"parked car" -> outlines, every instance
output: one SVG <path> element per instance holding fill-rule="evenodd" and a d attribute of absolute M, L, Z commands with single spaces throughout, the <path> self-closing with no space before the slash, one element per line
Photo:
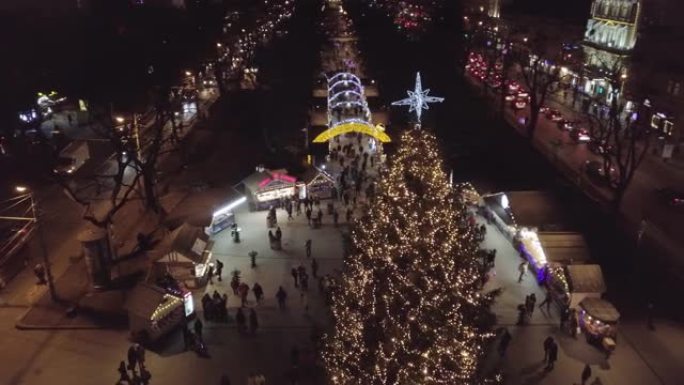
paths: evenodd
<path fill-rule="evenodd" d="M 612 185 L 617 177 L 617 172 L 613 166 L 609 169 L 607 175 L 602 162 L 595 160 L 587 160 L 584 165 L 584 169 L 586 173 L 589 177 L 593 179 L 597 182 L 604 185 L 608 183 Z"/>
<path fill-rule="evenodd" d="M 575 142 L 580 143 L 586 143 L 591 141 L 591 137 L 586 129 L 582 128 L 576 128 L 576 129 L 571 130 L 569 135 Z"/>
<path fill-rule="evenodd" d="M 557 110 L 553 109 L 548 109 L 545 113 L 546 118 L 554 122 L 557 122 L 563 119 L 563 117 L 561 113 Z"/>
<path fill-rule="evenodd" d="M 569 131 L 573 130 L 577 122 L 563 118 L 556 122 L 559 128 L 559 129 Z"/>
<path fill-rule="evenodd" d="M 664 204 L 669 206 L 680 207 L 684 207 L 684 191 L 675 189 L 671 187 L 665 187 L 656 190 L 656 194 L 660 202 Z"/>
<path fill-rule="evenodd" d="M 609 153 L 613 151 L 613 147 L 605 142 L 605 140 L 601 141 L 601 140 L 592 139 L 589 143 L 588 145 L 588 149 L 593 153 L 598 155 L 602 155 L 606 153 Z"/>

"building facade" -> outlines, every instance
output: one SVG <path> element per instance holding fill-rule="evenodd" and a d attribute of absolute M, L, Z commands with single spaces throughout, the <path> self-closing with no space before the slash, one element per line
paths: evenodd
<path fill-rule="evenodd" d="M 606 103 L 610 103 L 614 97 L 620 97 L 623 90 L 624 80 L 628 78 L 627 61 L 636 45 L 641 15 L 641 0 L 593 0 L 591 7 L 590 17 L 587 23 L 582 44 L 583 48 L 586 67 L 586 71 L 583 75 L 583 90 L 586 94 L 599 101 Z M 621 79 L 617 83 L 615 78 Z"/>

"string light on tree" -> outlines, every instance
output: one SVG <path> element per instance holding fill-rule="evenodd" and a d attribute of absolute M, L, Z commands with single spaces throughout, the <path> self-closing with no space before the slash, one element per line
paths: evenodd
<path fill-rule="evenodd" d="M 436 384 L 462 385 L 483 383 L 478 370 L 484 355 L 484 347 L 492 335 L 490 331 L 491 314 L 489 310 L 494 295 L 482 293 L 483 277 L 477 258 L 478 244 L 475 231 L 468 219 L 468 212 L 463 199 L 449 184 L 434 135 L 427 130 L 412 129 L 402 135 L 398 150 L 380 181 L 373 203 L 364 210 L 364 216 L 354 223 L 351 232 L 351 253 L 345 260 L 344 273 L 333 293 L 332 308 L 335 329 L 325 339 L 323 358 L 330 382 L 337 385 Z"/>

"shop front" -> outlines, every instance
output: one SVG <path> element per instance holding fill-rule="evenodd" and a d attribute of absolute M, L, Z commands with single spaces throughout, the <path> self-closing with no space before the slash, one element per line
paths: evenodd
<path fill-rule="evenodd" d="M 213 212 L 210 225 L 206 228 L 206 232 L 211 235 L 216 234 L 227 228 L 234 227 L 236 226 L 235 216 L 233 210 L 247 201 L 247 197 L 241 196 L 232 200 L 224 206 L 218 209 Z"/>
<path fill-rule="evenodd" d="M 272 206 L 278 206 L 280 201 L 283 199 L 291 198 L 297 194 L 296 178 L 288 175 L 286 170 L 267 170 L 263 168 L 257 168 L 256 172 L 244 179 L 241 183 L 244 187 L 245 193 L 250 204 L 250 209 L 255 210 L 265 210 Z"/>
<path fill-rule="evenodd" d="M 586 298 L 601 298 L 606 291 L 606 287 L 600 266 L 595 264 L 577 265 L 569 265 L 565 266 L 557 263 L 552 263 L 548 269 L 548 274 L 546 282 L 547 289 L 561 308 L 567 308 L 578 310 L 580 303 Z"/>
<path fill-rule="evenodd" d="M 333 199 L 337 197 L 337 185 L 333 177 L 324 170 L 317 167 L 310 167 L 302 177 L 304 193 L 305 197 L 324 200 L 325 199 Z"/>
<path fill-rule="evenodd" d="M 600 347 L 610 352 L 616 347 L 617 327 L 620 315 L 616 308 L 609 302 L 598 298 L 588 297 L 579 302 L 579 308 L 578 319 L 581 330 L 585 333 L 587 341 Z"/>
<path fill-rule="evenodd" d="M 129 324 L 129 329 L 134 340 L 142 342 L 152 342 L 183 324 L 188 316 L 194 312 L 194 308 L 191 293 L 187 291 L 180 293 L 173 293 L 161 287 L 143 282 L 130 292 L 125 306 L 128 312 Z"/>

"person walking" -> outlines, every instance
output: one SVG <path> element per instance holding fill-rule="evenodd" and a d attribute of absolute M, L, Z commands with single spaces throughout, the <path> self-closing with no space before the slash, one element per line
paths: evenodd
<path fill-rule="evenodd" d="M 203 329 L 203 325 L 200 319 L 198 318 L 197 318 L 194 324 L 194 330 L 197 337 L 200 341 L 203 341 L 203 334 L 202 336 Z"/>
<path fill-rule="evenodd" d="M 278 300 L 279 307 L 281 310 L 285 308 L 285 301 L 286 303 L 287 294 L 285 290 L 284 290 L 282 286 L 280 286 L 276 294 L 277 302 Z"/>
<path fill-rule="evenodd" d="M 250 290 L 249 286 L 246 283 L 242 282 L 239 286 L 238 290 L 240 298 L 241 298 L 241 305 L 242 307 L 246 306 L 248 302 L 247 299 L 248 294 Z"/>
<path fill-rule="evenodd" d="M 512 337 L 507 328 L 503 328 L 503 334 L 500 341 L 498 349 L 500 355 L 502 358 L 505 354 L 512 338 Z"/>
<path fill-rule="evenodd" d="M 567 323 L 569 319 L 569 311 L 568 307 L 564 307 L 561 311 L 560 318 L 560 325 L 559 327 L 561 331 L 566 330 L 567 326 Z"/>
<path fill-rule="evenodd" d="M 212 284 L 213 286 L 214 267 L 210 264 L 209 266 L 207 275 L 209 284 Z"/>
<path fill-rule="evenodd" d="M 529 295 L 527 305 L 527 311 L 530 317 L 531 317 L 534 311 L 536 303 L 536 297 L 535 293 L 533 293 Z"/>
<path fill-rule="evenodd" d="M 187 325 L 183 325 L 183 336 L 184 350 L 188 350 L 192 345 L 192 333 L 189 329 Z"/>
<path fill-rule="evenodd" d="M 146 352 L 144 347 L 140 344 L 135 343 L 134 348 L 135 346 L 138 362 L 139 368 L 142 374 L 145 368 L 145 354 Z"/>
<path fill-rule="evenodd" d="M 318 264 L 315 258 L 312 258 L 311 264 L 312 276 L 315 278 L 317 278 L 318 266 Z"/>
<path fill-rule="evenodd" d="M 282 238 L 282 232 L 279 226 L 278 226 L 275 233 L 275 236 L 277 240 L 281 240 Z"/>
<path fill-rule="evenodd" d="M 128 364 L 128 369 L 130 370 L 135 374 L 136 367 L 138 362 L 137 351 L 135 345 L 131 345 L 128 350 L 127 354 Z"/>
<path fill-rule="evenodd" d="M 585 364 L 585 366 L 582 372 L 581 377 L 581 384 L 583 385 L 587 384 L 586 383 L 592 375 L 592 371 L 590 366 L 589 364 Z"/>
<path fill-rule="evenodd" d="M 216 262 L 216 275 L 219 282 L 223 281 L 222 280 L 222 272 L 224 265 L 221 261 L 217 259 Z"/>
<path fill-rule="evenodd" d="M 119 366 L 117 370 L 119 373 L 120 377 L 117 383 L 117 385 L 121 384 L 125 384 L 127 385 L 131 383 L 131 379 L 129 375 L 126 367 L 126 363 L 123 361 L 121 361 Z"/>
<path fill-rule="evenodd" d="M 550 371 L 554 369 L 554 365 L 557 360 L 558 356 L 558 345 L 554 342 L 550 345 L 548 361 L 546 368 L 547 371 Z"/>
<path fill-rule="evenodd" d="M 258 321 L 256 312 L 254 308 L 252 308 L 251 310 L 250 308 L 249 323 L 250 334 L 255 334 L 258 327 Z"/>
<path fill-rule="evenodd" d="M 297 269 L 293 267 L 291 270 L 291 274 L 293 278 L 294 282 L 295 289 L 299 287 L 298 280 L 298 273 Z"/>
<path fill-rule="evenodd" d="M 529 262 L 526 260 L 524 260 L 524 261 L 520 263 L 518 268 L 519 272 L 518 283 L 521 283 L 528 268 Z"/>
<path fill-rule="evenodd" d="M 260 304 L 263 298 L 263 288 L 257 283 L 256 282 L 253 286 L 252 290 L 254 294 L 256 301 L 257 304 Z"/>
<path fill-rule="evenodd" d="M 312 243 L 311 239 L 308 239 L 305 243 L 305 245 L 306 257 L 309 258 L 311 257 L 311 249 Z"/>
<path fill-rule="evenodd" d="M 569 321 L 570 334 L 571 334 L 573 338 L 576 338 L 578 329 L 579 326 L 576 312 L 574 310 L 570 312 L 569 318 L 570 316 Z"/>
<path fill-rule="evenodd" d="M 548 315 L 550 312 L 550 308 L 552 301 L 552 297 L 550 291 L 547 291 L 545 297 L 545 298 L 538 306 L 541 310 L 543 306 L 546 305 L 546 311 Z"/>
<path fill-rule="evenodd" d="M 549 360 L 549 357 L 551 348 L 554 343 L 554 339 L 550 336 L 549 336 L 544 340 L 543 344 L 544 352 L 544 362 L 548 364 Z"/>
<path fill-rule="evenodd" d="M 246 330 L 246 318 L 243 312 L 242 308 L 238 308 L 236 316 L 236 322 L 238 329 L 239 332 L 241 333 Z"/>

